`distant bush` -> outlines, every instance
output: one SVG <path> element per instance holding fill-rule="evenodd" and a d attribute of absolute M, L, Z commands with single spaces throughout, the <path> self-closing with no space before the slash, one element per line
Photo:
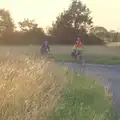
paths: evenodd
<path fill-rule="evenodd" d="M 82 42 L 86 45 L 104 45 L 105 44 L 103 40 L 100 39 L 95 36 L 91 35 L 85 35 L 81 37 L 80 38 L 84 41 Z M 70 37 L 72 38 L 66 38 L 62 39 L 55 37 L 49 36 L 47 37 L 51 44 L 64 44 L 62 45 L 66 44 L 64 45 L 70 45 L 75 43 L 76 39 L 74 36 L 74 38 Z"/>
<path fill-rule="evenodd" d="M 43 34 L 36 33 L 32 32 L 13 32 L 12 34 L 1 37 L 0 38 L 0 45 L 30 45 L 30 44 L 34 45 L 38 45 L 43 44 L 41 43 L 45 40 L 47 40 L 51 43 L 49 44 L 57 44 L 70 45 L 75 43 L 76 37 L 62 37 L 62 39 L 60 38 L 55 37 Z M 83 41 L 85 45 L 104 45 L 104 41 L 94 36 L 89 35 L 85 35 L 80 38 L 83 40 Z"/>

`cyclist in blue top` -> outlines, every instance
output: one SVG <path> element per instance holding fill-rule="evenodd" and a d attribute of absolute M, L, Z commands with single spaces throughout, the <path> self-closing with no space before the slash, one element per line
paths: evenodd
<path fill-rule="evenodd" d="M 40 50 L 41 54 L 44 55 L 46 53 L 50 52 L 50 49 L 49 44 L 47 40 L 45 40 L 42 44 Z"/>

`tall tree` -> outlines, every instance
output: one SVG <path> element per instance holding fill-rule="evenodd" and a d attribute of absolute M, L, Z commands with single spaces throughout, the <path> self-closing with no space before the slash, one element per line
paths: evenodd
<path fill-rule="evenodd" d="M 60 14 L 57 18 L 56 22 L 53 22 L 52 27 L 53 28 L 50 28 L 48 32 L 53 36 L 55 36 L 61 39 L 68 39 L 77 37 L 87 32 L 87 28 L 92 24 L 92 19 L 90 15 L 91 12 L 90 11 L 85 4 L 84 5 L 81 1 L 73 0 L 71 4 L 69 6 L 68 10 L 66 10 Z"/>
<path fill-rule="evenodd" d="M 13 32 L 14 28 L 15 28 L 14 23 L 9 11 L 4 9 L 0 9 L 0 33 L 1 37 L 4 33 L 7 34 Z"/>
<path fill-rule="evenodd" d="M 44 30 L 42 28 L 38 27 L 38 25 L 35 21 L 35 20 L 24 19 L 23 21 L 18 23 L 21 29 L 24 33 L 23 34 L 24 39 L 25 37 L 24 41 L 25 40 L 24 42 L 34 44 L 39 44 L 41 42 L 45 35 Z"/>
<path fill-rule="evenodd" d="M 27 32 L 35 29 L 39 26 L 37 25 L 39 24 L 35 23 L 35 20 L 29 20 L 28 18 L 26 19 L 22 20 L 24 21 L 18 22 L 19 26 L 20 27 L 22 31 Z"/>

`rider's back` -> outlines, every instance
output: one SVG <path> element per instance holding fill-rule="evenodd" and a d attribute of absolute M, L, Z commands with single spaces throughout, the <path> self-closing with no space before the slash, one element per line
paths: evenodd
<path fill-rule="evenodd" d="M 48 47 L 48 41 L 44 41 L 45 48 L 46 47 Z"/>
<path fill-rule="evenodd" d="M 44 52 L 49 51 L 50 53 L 50 49 L 48 41 L 47 40 L 43 42 L 41 46 L 41 48 L 43 51 Z"/>
<path fill-rule="evenodd" d="M 49 50 L 50 53 L 49 41 L 48 43 L 47 39 L 44 43 L 46 49 Z"/>
<path fill-rule="evenodd" d="M 79 50 L 83 50 L 83 45 L 82 40 L 80 40 L 78 41 L 77 39 L 76 44 L 76 48 Z"/>

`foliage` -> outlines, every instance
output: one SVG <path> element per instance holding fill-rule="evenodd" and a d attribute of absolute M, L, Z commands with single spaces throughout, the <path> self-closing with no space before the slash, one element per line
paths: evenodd
<path fill-rule="evenodd" d="M 90 34 L 91 34 L 97 37 L 107 43 L 108 42 L 119 42 L 120 38 L 120 33 L 114 30 L 112 30 L 108 31 L 106 28 L 99 26 L 95 26 L 90 30 Z"/>
<path fill-rule="evenodd" d="M 34 20 L 24 19 L 24 21 L 20 22 L 18 22 L 19 26 L 21 29 L 21 30 L 26 32 L 29 31 L 36 29 L 38 26 L 38 24 L 34 22 L 36 21 Z"/>
<path fill-rule="evenodd" d="M 84 40 L 84 44 L 91 45 L 103 45 L 104 43 L 105 42 L 101 40 L 101 36 L 103 37 L 105 36 L 101 34 L 103 33 L 97 33 L 97 37 L 95 34 L 87 34 L 89 31 L 92 25 L 92 18 L 90 15 L 91 11 L 87 8 L 87 6 L 80 1 L 74 0 L 72 0 L 72 1 L 70 4 L 68 9 L 63 11 L 56 19 L 57 19 L 54 23 L 53 21 L 52 27 L 49 29 L 48 30 L 49 35 L 45 33 L 45 31 L 40 27 L 38 25 L 33 18 L 32 20 L 31 20 L 27 18 L 22 21 L 18 22 L 21 31 L 13 31 L 15 28 L 15 26 L 12 19 L 9 11 L 2 9 L 0 11 L 1 18 L 0 21 L 0 45 L 20 45 L 37 44 L 41 44 L 43 40 L 49 40 L 51 44 L 74 44 L 77 37 L 79 37 Z"/>
<path fill-rule="evenodd" d="M 111 42 L 119 42 L 120 38 L 120 33 L 114 30 L 110 30 L 109 33 L 110 38 Z"/>
<path fill-rule="evenodd" d="M 100 26 L 96 26 L 92 28 L 90 32 L 90 34 L 94 35 L 100 39 L 106 42 L 107 41 L 109 41 L 109 34 L 107 30 L 108 29 L 106 29 L 103 27 Z"/>
<path fill-rule="evenodd" d="M 90 16 L 90 11 L 87 7 L 86 5 L 82 4 L 82 2 L 81 1 L 73 0 L 68 9 L 69 10 L 66 10 L 60 14 L 57 18 L 56 23 L 55 21 L 52 25 L 52 28 L 48 31 L 52 36 L 56 36 L 59 40 L 64 42 L 65 39 L 68 43 L 68 40 L 75 39 L 75 38 L 84 34 L 86 34 L 88 26 L 90 26 L 92 23 L 92 18 Z"/>
<path fill-rule="evenodd" d="M 97 82 L 93 80 L 87 80 L 87 78 L 82 76 L 81 74 L 68 72 L 69 76 L 68 86 L 64 89 L 64 94 L 63 92 L 62 98 L 54 108 L 54 109 L 48 117 L 48 120 L 103 120 L 114 119 L 114 116 L 113 107 L 111 103 L 111 99 L 108 93 L 106 92 L 105 92 L 104 88 L 99 85 L 98 82 Z M 70 77 L 71 76 L 73 77 Z"/>
<path fill-rule="evenodd" d="M 7 35 L 14 31 L 14 26 L 15 28 L 13 21 L 13 19 L 12 19 L 9 11 L 4 9 L 0 9 L 0 36 L 6 35 L 7 33 Z"/>

